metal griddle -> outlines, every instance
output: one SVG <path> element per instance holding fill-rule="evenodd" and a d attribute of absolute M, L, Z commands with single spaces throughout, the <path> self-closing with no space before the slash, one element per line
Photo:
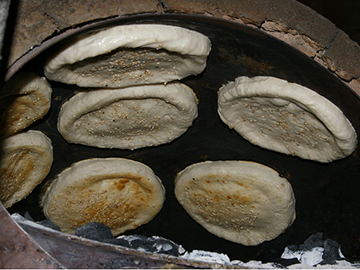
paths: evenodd
<path fill-rule="evenodd" d="M 356 130 L 360 132 L 360 98 L 331 73 L 314 61 L 288 45 L 255 29 L 215 18 L 186 15 L 136 15 L 97 23 L 76 32 L 79 34 L 121 24 L 144 23 L 160 23 L 181 26 L 201 32 L 211 39 L 212 47 L 206 70 L 198 76 L 188 77 L 182 81 L 194 90 L 199 100 L 199 116 L 185 134 L 169 144 L 130 151 L 102 149 L 66 143 L 57 131 L 56 126 L 59 107 L 79 89 L 74 86 L 51 82 L 53 89 L 52 106 L 45 118 L 32 125 L 30 129 L 41 130 L 51 138 L 54 149 L 54 163 L 50 173 L 43 183 L 34 190 L 27 198 L 8 209 L 10 213 L 30 214 L 35 220 L 41 220 L 45 218 L 39 206 L 39 198 L 46 183 L 74 162 L 93 157 L 122 157 L 139 161 L 149 165 L 161 179 L 166 189 L 166 201 L 160 213 L 149 223 L 125 234 L 157 235 L 172 240 L 189 251 L 196 249 L 225 253 L 231 258 L 244 261 L 255 260 L 266 262 L 279 258 L 287 245 L 303 243 L 312 233 L 322 232 L 326 238 L 333 239 L 339 243 L 346 258 L 354 260 L 360 260 L 360 213 L 360 185 L 359 148 L 348 158 L 327 164 L 310 161 L 266 150 L 251 144 L 221 122 L 217 112 L 217 91 L 223 85 L 239 76 L 274 76 L 309 87 L 330 100 L 338 106 L 352 123 Z M 254 247 L 248 247 L 230 242 L 212 235 L 194 221 L 177 202 L 174 195 L 174 179 L 177 172 L 194 163 L 207 160 L 246 160 L 261 163 L 276 170 L 291 183 L 296 199 L 296 220 L 288 230 L 277 238 Z M 30 58 L 21 70 L 34 71 L 42 75 L 42 63 L 51 52 L 73 37 L 69 36 Z"/>

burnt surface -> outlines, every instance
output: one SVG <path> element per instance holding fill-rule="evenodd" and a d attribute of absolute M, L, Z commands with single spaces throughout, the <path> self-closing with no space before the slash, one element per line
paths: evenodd
<path fill-rule="evenodd" d="M 360 206 L 359 157 L 359 148 L 348 158 L 327 164 L 304 160 L 260 148 L 251 144 L 221 122 L 217 112 L 217 91 L 223 85 L 239 76 L 274 76 L 309 87 L 330 100 L 341 108 L 358 132 L 360 128 L 360 121 L 359 117 L 360 101 L 354 93 L 334 76 L 314 61 L 282 42 L 251 28 L 221 20 L 185 15 L 155 15 L 128 17 L 112 21 L 112 24 L 131 23 L 162 23 L 181 26 L 201 32 L 211 38 L 212 48 L 206 70 L 198 76 L 189 77 L 181 81 L 193 89 L 199 100 L 199 115 L 187 132 L 177 140 L 165 145 L 134 150 L 134 151 L 102 149 L 66 143 L 56 129 L 57 117 L 61 104 L 71 97 L 79 88 L 52 82 L 53 90 L 52 106 L 47 116 L 30 128 L 42 131 L 51 138 L 54 149 L 54 165 L 47 179 L 25 200 L 18 203 L 11 208 L 10 212 L 28 212 L 36 220 L 45 219 L 39 206 L 42 189 L 59 173 L 73 163 L 91 157 L 122 157 L 142 162 L 151 167 L 160 178 L 166 189 L 166 200 L 160 213 L 149 223 L 125 234 L 156 235 L 169 239 L 182 246 L 189 251 L 196 249 L 225 253 L 232 259 L 245 261 L 254 260 L 269 261 L 280 257 L 285 247 L 289 245 L 302 243 L 315 232 L 322 232 L 326 237 L 339 243 L 346 258 L 359 261 L 360 248 L 359 237 L 360 218 L 358 210 Z M 297 219 L 285 233 L 273 240 L 254 247 L 248 247 L 219 238 L 209 233 L 194 221 L 177 202 L 174 195 L 174 179 L 177 172 L 194 163 L 207 160 L 246 160 L 261 163 L 276 170 L 291 183 L 295 194 Z M 25 66 L 24 70 L 36 70 L 42 76 L 42 62 L 50 51 L 42 54 Z"/>
<path fill-rule="evenodd" d="M 98 241 L 104 241 L 104 240 L 113 238 L 110 227 L 107 226 L 101 223 L 95 222 L 91 222 L 79 227 L 75 230 L 75 235 L 86 238 Z"/>

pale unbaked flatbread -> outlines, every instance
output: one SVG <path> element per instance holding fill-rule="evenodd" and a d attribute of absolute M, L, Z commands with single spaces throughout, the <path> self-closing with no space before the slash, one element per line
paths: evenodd
<path fill-rule="evenodd" d="M 321 162 L 329 162 L 349 156 L 357 147 L 357 135 L 352 125 L 339 108 L 325 98 L 313 91 L 303 86 L 273 77 L 240 77 L 220 88 L 218 99 L 218 112 L 222 121 L 252 143 L 265 148 L 283 153 Z"/>
<path fill-rule="evenodd" d="M 123 25 L 104 30 L 78 39 L 56 54 L 45 64 L 44 69 L 45 74 L 48 79 L 70 84 L 75 84 L 82 87 L 96 87 L 117 88 L 142 84 L 163 83 L 181 79 L 187 76 L 201 73 L 206 68 L 206 61 L 211 49 L 211 44 L 209 39 L 201 33 L 175 26 L 154 24 L 138 24 L 136 25 Z"/>
<path fill-rule="evenodd" d="M 81 161 L 74 164 L 60 173 L 47 190 L 42 200 L 44 213 L 46 217 L 60 227 L 63 232 L 73 234 L 76 228 L 91 222 L 98 222 L 106 225 L 110 227 L 114 236 L 131 229 L 133 229 L 152 220 L 161 209 L 165 198 L 165 191 L 160 179 L 154 173 L 149 167 L 139 162 L 121 158 L 95 158 Z"/>
<path fill-rule="evenodd" d="M 184 84 L 178 83 L 171 83 L 166 85 L 149 85 L 129 87 L 119 90 L 104 89 L 78 93 L 63 105 L 59 114 L 58 129 L 67 142 L 105 148 L 133 149 L 167 143 L 182 135 L 192 123 L 197 116 L 197 101 L 194 92 Z"/>
<path fill-rule="evenodd" d="M 1 116 L 0 131 L 0 138 L 11 135 L 24 129 L 29 126 L 37 120 L 43 118 L 48 111 L 51 105 L 51 98 L 52 90 L 50 85 L 45 78 L 32 73 L 19 72 L 10 79 L 1 90 L 0 101 Z"/>
<path fill-rule="evenodd" d="M 0 141 L 0 167 L 1 171 L 0 178 L 0 200 L 6 209 L 15 203 L 25 198 L 31 193 L 33 189 L 43 181 L 50 171 L 53 161 L 53 151 L 50 139 L 40 131 L 35 131 L 31 130 L 26 132 L 15 134 Z"/>
<path fill-rule="evenodd" d="M 274 239 L 286 230 L 295 220 L 295 200 L 291 185 L 287 180 L 279 176 L 277 172 L 270 168 L 257 163 L 244 161 L 207 161 L 191 165 L 179 173 L 175 180 L 175 194 L 178 201 L 192 218 L 212 234 L 230 241 L 248 246 L 253 246 Z"/>

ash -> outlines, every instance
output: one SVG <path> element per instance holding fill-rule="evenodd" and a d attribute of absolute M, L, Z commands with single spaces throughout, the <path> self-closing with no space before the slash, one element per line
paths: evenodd
<path fill-rule="evenodd" d="M 106 242 L 114 244 L 147 252 L 165 254 L 175 256 L 179 256 L 185 252 L 182 246 L 175 243 L 170 240 L 164 238 L 159 236 L 154 236 L 148 237 L 140 235 L 130 235 L 126 236 L 120 236 L 115 239 Z"/>
<path fill-rule="evenodd" d="M 286 260 L 292 260 L 296 259 L 298 263 L 288 265 L 289 268 L 304 268 L 308 267 L 323 268 L 360 268 L 360 263 L 354 263 L 352 264 L 346 260 L 345 256 L 342 254 L 340 245 L 336 241 L 329 239 L 323 239 L 323 233 L 317 233 L 310 236 L 303 244 L 297 245 L 291 245 L 286 247 L 281 257 L 286 266 Z"/>
<path fill-rule="evenodd" d="M 135 235 L 121 236 L 114 238 L 109 227 L 101 223 L 95 222 L 91 222 L 79 227 L 75 231 L 75 235 L 89 239 L 108 243 L 134 249 L 145 252 L 165 254 L 175 256 L 179 256 L 186 251 L 179 245 L 167 239 L 158 236 L 154 236 L 148 237 L 140 235 Z"/>
<path fill-rule="evenodd" d="M 227 255 L 219 253 L 199 250 L 187 251 L 181 246 L 168 239 L 159 236 L 125 235 L 113 238 L 110 228 L 102 223 L 92 222 L 76 228 L 75 234 L 80 237 L 133 249 L 145 252 L 154 253 L 165 254 L 195 261 L 214 263 L 230 266 L 237 268 L 265 269 L 280 269 L 278 268 L 292 269 L 360 269 L 360 262 L 351 262 L 346 259 L 342 253 L 340 245 L 334 240 L 324 238 L 322 233 L 317 233 L 310 236 L 303 244 L 287 246 L 279 259 L 273 260 L 273 262 L 264 263 L 260 261 L 254 261 L 244 262 L 237 260 L 231 261 Z M 23 217 L 18 214 L 13 214 L 12 218 L 16 221 L 31 223 L 34 226 L 42 226 L 55 230 L 59 230 L 59 228 L 49 220 L 34 222 L 30 216 Z"/>

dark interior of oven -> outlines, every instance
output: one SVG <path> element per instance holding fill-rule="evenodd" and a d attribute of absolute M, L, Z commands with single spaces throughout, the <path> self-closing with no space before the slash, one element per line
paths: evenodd
<path fill-rule="evenodd" d="M 217 112 L 217 91 L 223 85 L 239 76 L 273 76 L 303 85 L 317 92 L 337 105 L 351 122 L 358 133 L 360 129 L 360 99 L 348 87 L 332 74 L 314 61 L 288 45 L 257 30 L 223 20 L 189 15 L 145 15 L 125 17 L 95 26 L 91 30 L 118 24 L 147 23 L 158 23 L 182 26 L 202 33 L 209 37 L 212 44 L 212 48 L 205 71 L 199 75 L 186 78 L 181 81 L 193 89 L 199 100 L 199 116 L 185 134 L 173 142 L 161 146 L 130 150 L 101 149 L 67 143 L 56 130 L 59 107 L 79 89 L 74 86 L 51 82 L 53 92 L 51 109 L 45 117 L 28 128 L 42 131 L 51 138 L 54 150 L 54 164 L 48 177 L 24 200 L 19 202 L 9 209 L 9 213 L 29 214 L 36 222 L 45 219 L 38 202 L 44 185 L 72 163 L 92 157 L 123 157 L 142 162 L 152 168 L 162 181 L 166 190 L 166 199 L 162 211 L 150 222 L 124 234 L 156 235 L 169 239 L 189 250 L 205 250 L 227 254 L 230 258 L 244 261 L 255 260 L 266 262 L 279 258 L 285 247 L 294 244 L 301 244 L 312 234 L 322 232 L 326 238 L 333 239 L 339 243 L 346 258 L 359 261 L 360 247 L 359 235 L 360 217 L 358 213 L 360 206 L 360 198 L 358 194 L 360 189 L 359 148 L 348 158 L 326 164 L 304 160 L 260 148 L 251 144 L 221 122 Z M 174 195 L 174 179 L 177 172 L 192 164 L 207 160 L 241 160 L 254 161 L 269 166 L 277 171 L 291 183 L 295 194 L 297 218 L 290 228 L 274 240 L 252 247 L 236 244 L 212 235 L 192 219 L 177 202 Z M 56 44 L 27 63 L 22 70 L 36 72 L 41 76 L 43 62 L 51 51 L 62 44 Z"/>

